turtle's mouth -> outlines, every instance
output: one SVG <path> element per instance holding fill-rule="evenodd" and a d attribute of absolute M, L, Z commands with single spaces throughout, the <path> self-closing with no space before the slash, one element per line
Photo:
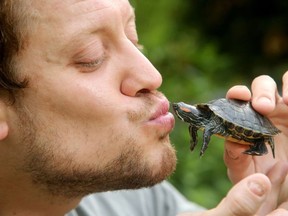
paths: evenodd
<path fill-rule="evenodd" d="M 174 111 L 177 116 L 178 117 L 183 121 L 185 121 L 184 117 L 188 114 L 191 113 L 191 108 L 186 105 L 185 103 L 181 102 L 177 103 L 173 103 L 173 105 L 172 106 Z"/>
<path fill-rule="evenodd" d="M 179 118 L 183 121 L 185 120 L 182 118 L 180 113 L 179 112 L 180 107 L 179 106 L 177 103 L 173 103 L 172 107 L 173 107 L 174 112 L 178 118 Z"/>
<path fill-rule="evenodd" d="M 198 109 L 194 106 L 192 106 L 183 102 L 178 102 L 180 103 L 173 103 L 173 109 L 175 113 L 179 119 L 185 122 L 190 123 L 198 124 L 202 120 L 201 115 L 201 114 Z"/>

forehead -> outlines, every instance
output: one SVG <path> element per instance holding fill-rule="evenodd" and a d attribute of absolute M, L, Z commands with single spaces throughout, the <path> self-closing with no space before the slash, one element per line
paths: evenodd
<path fill-rule="evenodd" d="M 80 10 L 84 8 L 88 10 L 89 12 L 89 9 L 93 11 L 93 10 L 102 9 L 106 7 L 109 7 L 113 5 L 122 9 L 126 9 L 124 8 L 130 5 L 129 0 L 31 0 L 32 4 L 33 5 L 39 9 L 44 10 L 46 10 L 50 8 L 53 9 L 59 10 L 76 9 L 76 8 L 80 9 Z"/>
<path fill-rule="evenodd" d="M 104 28 L 110 25 L 109 29 L 121 28 L 122 23 L 126 23 L 130 20 L 134 20 L 134 10 L 128 0 L 29 0 L 34 3 L 33 6 L 36 9 L 38 16 L 36 20 L 37 24 L 37 29 L 35 33 L 29 36 L 34 37 L 34 38 L 32 43 L 47 44 L 45 45 L 61 44 L 63 47 L 71 41 L 76 42 L 81 39 L 80 35 L 85 36 Z M 57 49 L 61 49 L 60 45 Z"/>
<path fill-rule="evenodd" d="M 34 6 L 39 13 L 39 16 L 46 21 L 52 21 L 56 19 L 59 21 L 61 20 L 66 22 L 73 21 L 73 19 L 81 19 L 84 15 L 86 19 L 90 17 L 92 19 L 96 16 L 101 17 L 102 11 L 106 11 L 108 10 L 113 12 L 113 14 L 117 14 L 122 16 L 129 15 L 134 12 L 128 0 L 30 0 L 34 3 Z"/>

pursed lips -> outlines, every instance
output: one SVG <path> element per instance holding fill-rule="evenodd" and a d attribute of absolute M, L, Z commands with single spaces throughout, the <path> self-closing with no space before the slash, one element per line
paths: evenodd
<path fill-rule="evenodd" d="M 158 103 L 156 110 L 153 113 L 150 118 L 148 122 L 152 124 L 154 124 L 158 125 L 165 130 L 170 131 L 173 129 L 175 122 L 175 120 L 173 114 L 169 112 L 169 101 L 166 99 L 161 99 Z"/>
<path fill-rule="evenodd" d="M 154 112 L 149 120 L 153 120 L 158 118 L 163 115 L 167 114 L 167 113 L 169 110 L 169 104 L 168 100 L 164 99 L 161 99 L 159 105 L 157 107 L 156 111 L 154 111 Z"/>

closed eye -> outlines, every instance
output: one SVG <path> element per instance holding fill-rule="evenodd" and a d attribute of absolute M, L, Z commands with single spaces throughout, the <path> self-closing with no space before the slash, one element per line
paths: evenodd
<path fill-rule="evenodd" d="M 83 72 L 92 72 L 100 68 L 105 60 L 106 60 L 106 55 L 103 55 L 103 56 L 94 60 L 79 62 L 76 63 L 78 68 L 80 68 L 80 71 Z"/>

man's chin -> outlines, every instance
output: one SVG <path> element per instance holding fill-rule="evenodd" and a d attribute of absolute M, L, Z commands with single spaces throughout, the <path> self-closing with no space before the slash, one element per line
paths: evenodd
<path fill-rule="evenodd" d="M 159 158 L 153 161 L 154 165 L 152 169 L 152 177 L 154 181 L 155 179 L 155 184 L 160 182 L 166 179 L 167 178 L 175 171 L 176 167 L 177 158 L 176 157 L 176 152 L 174 148 L 172 147 L 170 143 L 167 143 L 167 145 L 163 146 L 163 148 L 161 152 L 157 154 L 155 151 L 154 154 L 155 158 Z"/>
<path fill-rule="evenodd" d="M 175 169 L 176 165 L 176 155 L 175 150 L 170 143 L 169 139 L 165 139 L 160 143 L 156 143 L 154 148 L 149 149 L 149 154 L 146 149 L 140 148 L 135 140 L 128 140 L 124 149 L 119 152 L 118 156 L 108 162 L 98 161 L 97 164 L 93 163 L 89 164 L 82 164 L 74 160 L 74 155 L 65 154 L 61 152 L 57 152 L 57 160 L 55 160 L 55 152 L 44 151 L 40 149 L 30 152 L 30 156 L 23 168 L 24 171 L 30 173 L 33 181 L 35 185 L 47 190 L 51 195 L 69 198 L 78 198 L 92 193 L 123 189 L 136 189 L 144 187 L 149 187 L 161 182 L 171 175 Z"/>
<path fill-rule="evenodd" d="M 122 174 L 118 173 L 119 177 L 117 186 L 116 190 L 123 189 L 137 189 L 145 187 L 150 187 L 161 182 L 166 179 L 175 171 L 177 159 L 176 161 L 176 152 L 174 148 L 170 143 L 169 138 L 165 139 L 165 143 L 162 143 L 160 148 L 155 147 L 155 149 L 148 155 L 141 151 L 135 151 L 133 157 L 130 161 L 131 168 L 126 167 L 124 172 Z"/>

